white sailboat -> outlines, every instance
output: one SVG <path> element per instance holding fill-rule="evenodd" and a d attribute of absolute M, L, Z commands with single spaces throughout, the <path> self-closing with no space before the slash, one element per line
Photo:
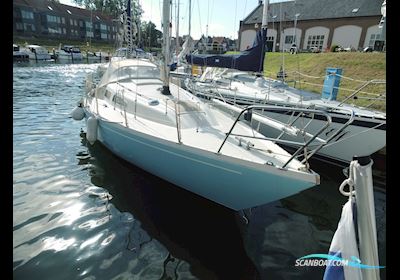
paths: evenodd
<path fill-rule="evenodd" d="M 291 106 L 296 106 L 304 108 L 312 108 L 327 111 L 332 117 L 332 125 L 322 138 L 326 139 L 341 128 L 349 120 L 350 112 L 353 111 L 355 115 L 354 121 L 334 139 L 317 153 L 320 158 L 340 165 L 344 165 L 351 161 L 354 155 L 370 155 L 382 149 L 386 144 L 386 114 L 379 111 L 355 106 L 338 101 L 321 98 L 321 95 L 297 89 L 289 86 L 280 81 L 268 79 L 237 70 L 208 68 L 201 78 L 197 80 L 187 80 L 187 88 L 196 95 L 208 98 L 216 98 L 241 107 L 253 104 L 260 104 L 281 106 L 283 110 L 272 112 L 264 111 L 265 115 L 285 123 L 291 123 L 300 128 L 307 124 L 306 132 L 315 133 L 321 125 L 321 120 L 315 118 L 308 124 L 309 118 L 300 117 L 292 123 L 293 117 L 284 107 Z M 265 135 L 276 137 L 280 132 L 272 129 L 267 126 L 261 125 L 259 131 Z M 300 139 L 292 136 L 286 136 L 282 138 L 287 140 Z M 214 72 L 211 77 L 210 72 Z"/>
<path fill-rule="evenodd" d="M 312 134 L 316 132 L 321 125 L 321 119 L 307 116 L 301 116 L 297 118 L 286 109 L 287 106 L 296 106 L 302 108 L 310 108 L 322 110 L 329 113 L 332 117 L 332 124 L 329 131 L 320 137 L 325 140 L 330 139 L 330 143 L 318 151 L 318 155 L 321 159 L 341 165 L 346 165 L 352 160 L 353 156 L 361 156 L 370 155 L 382 149 L 386 144 L 386 114 L 378 111 L 351 105 L 328 98 L 321 98 L 321 95 L 293 88 L 280 81 L 268 79 L 262 77 L 264 61 L 264 49 L 259 57 L 251 55 L 255 52 L 254 47 L 237 55 L 193 55 L 187 56 L 187 62 L 208 67 L 200 79 L 187 79 L 186 86 L 195 96 L 218 99 L 239 106 L 245 106 L 251 104 L 260 104 L 281 106 L 282 110 L 272 112 L 263 110 L 263 114 L 283 123 L 291 124 Z M 255 124 L 261 133 L 274 138 L 282 133 L 268 126 Z M 282 139 L 299 141 L 304 136 L 297 136 L 283 135 Z M 266 36 L 256 39 L 255 43 L 264 47 Z M 354 121 L 343 130 L 343 124 L 347 123 L 351 117 L 353 111 L 355 115 Z M 265 2 L 264 8 L 268 6 L 268 1 Z M 292 143 L 286 146 L 293 147 Z M 257 65 L 257 60 L 262 62 Z M 255 61 L 256 65 L 250 65 Z M 335 134 L 334 138 L 330 137 Z"/>
<path fill-rule="evenodd" d="M 98 84 L 87 81 L 87 93 L 73 113 L 73 119 L 87 119 L 87 138 L 89 142 L 99 141 L 118 156 L 143 169 L 176 185 L 229 208 L 237 210 L 253 207 L 289 196 L 319 184 L 319 175 L 311 170 L 306 160 L 300 162 L 296 156 L 305 151 L 308 144 L 300 148 L 296 153 L 290 154 L 273 142 L 243 122 L 243 116 L 251 109 L 256 109 L 261 106 L 242 110 L 236 118 L 206 103 L 174 84 L 169 84 L 168 57 L 170 41 L 169 32 L 169 10 L 170 1 L 163 1 L 163 20 L 164 60 L 161 73 L 157 66 L 148 60 L 139 58 L 130 58 L 112 61 Z M 285 125 L 282 129 L 287 133 L 293 133 L 293 128 Z M 321 132 L 330 124 L 330 118 L 326 114 L 327 124 L 321 128 Z M 316 110 L 307 110 L 312 113 L 321 114 Z M 280 126 L 277 122 L 269 125 Z"/>

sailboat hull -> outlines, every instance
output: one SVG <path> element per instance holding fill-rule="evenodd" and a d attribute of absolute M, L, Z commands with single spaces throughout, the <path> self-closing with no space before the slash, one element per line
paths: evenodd
<path fill-rule="evenodd" d="M 341 133 L 331 141 L 333 144 L 327 145 L 318 151 L 317 155 L 321 158 L 331 162 L 335 162 L 347 166 L 351 161 L 354 156 L 363 156 L 370 155 L 380 150 L 386 146 L 386 121 L 378 118 L 359 117 L 355 117 L 355 120 Z M 332 113 L 332 123 L 326 131 L 319 137 L 326 140 L 332 134 L 343 126 L 348 120 L 349 116 L 345 114 Z M 285 110 L 283 106 L 281 111 L 270 112 L 266 110 L 263 114 L 271 118 L 284 123 L 289 123 L 292 119 L 289 111 Z M 254 101 L 240 99 L 230 93 L 232 92 L 222 89 L 217 90 L 223 96 L 224 100 L 228 100 L 234 104 L 251 105 L 258 102 Z M 282 132 L 266 125 L 260 124 L 260 128 L 259 132 L 268 137 L 275 138 Z M 307 127 L 306 131 L 312 134 L 316 134 L 319 129 L 324 126 L 325 120 L 314 119 Z M 311 119 L 300 117 L 293 125 L 301 129 Z M 303 142 L 305 138 L 285 135 L 280 139 Z M 204 91 L 196 91 L 196 96 L 208 99 L 208 95 Z M 258 128 L 258 123 L 254 122 L 253 127 Z M 265 105 L 275 105 L 275 103 L 270 103 L 266 102 Z"/>
<path fill-rule="evenodd" d="M 127 128 L 117 123 L 113 123 L 102 119 L 98 119 L 98 140 L 119 157 L 165 180 L 208 199 L 232 209 L 239 210 L 257 206 L 287 197 L 318 184 L 319 176 L 314 173 L 306 175 L 300 172 L 291 172 L 266 165 L 254 164 L 215 153 L 154 137 Z"/>
<path fill-rule="evenodd" d="M 317 152 L 323 158 L 330 159 L 347 165 L 352 160 L 353 156 L 362 156 L 371 155 L 386 146 L 386 123 L 378 120 L 367 120 L 364 118 L 358 118 L 356 117 L 354 122 L 351 124 L 342 132 L 338 136 L 334 138 L 335 142 L 331 145 L 327 145 Z M 329 136 L 342 127 L 342 126 L 347 120 L 345 115 L 343 118 L 333 115 L 332 123 L 326 131 L 320 137 L 326 140 Z M 324 125 L 325 121 L 323 120 L 314 119 L 307 128 L 307 132 L 314 134 Z M 284 113 L 266 112 L 264 114 L 270 117 L 285 123 L 289 122 L 290 116 Z M 260 132 L 269 137 L 277 137 L 281 132 L 267 126 L 260 124 Z M 294 137 L 285 135 L 281 139 L 289 140 L 304 141 L 303 137 Z M 306 118 L 300 118 L 295 124 L 301 127 L 311 119 Z"/>

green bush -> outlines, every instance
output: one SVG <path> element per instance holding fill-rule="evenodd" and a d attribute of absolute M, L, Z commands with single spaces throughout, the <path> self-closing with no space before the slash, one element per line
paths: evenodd
<path fill-rule="evenodd" d="M 334 45 L 331 46 L 330 51 L 333 52 L 337 52 L 339 47 L 339 46 L 334 44 Z"/>

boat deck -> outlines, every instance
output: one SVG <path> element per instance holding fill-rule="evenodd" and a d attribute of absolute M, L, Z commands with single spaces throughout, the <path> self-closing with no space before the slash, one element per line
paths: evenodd
<path fill-rule="evenodd" d="M 130 82 L 118 83 L 107 85 L 114 88 L 129 88 L 145 94 L 146 98 L 130 96 L 133 100 L 137 97 L 137 114 L 131 110 L 125 114 L 109 106 L 109 102 L 99 99 L 99 113 L 104 119 L 124 125 L 136 131 L 150 135 L 173 142 L 182 144 L 214 153 L 217 153 L 226 136 L 233 124 L 235 118 L 214 108 L 209 104 L 198 104 L 194 96 L 174 85 L 170 85 L 171 96 L 162 95 L 160 91 L 154 91 L 154 85 L 161 86 L 157 81 L 147 81 L 147 83 L 141 82 L 134 85 Z M 239 159 L 245 159 L 250 162 L 258 164 L 266 164 L 276 166 L 283 166 L 292 155 L 271 141 L 232 135 L 227 140 L 219 153 Z M 263 138 L 263 136 L 248 126 L 239 122 L 233 131 L 234 134 Z M 304 170 L 304 165 L 294 160 L 289 163 L 288 168 L 295 170 Z M 151 107 L 152 113 L 146 112 L 146 116 L 150 115 L 153 117 L 142 117 L 141 111 L 145 106 Z M 124 99 L 129 99 L 128 95 L 134 93 L 125 91 Z M 178 137 L 177 118 L 181 128 L 179 129 L 180 139 Z M 148 102 L 156 102 L 154 106 L 150 106 Z M 95 106 L 94 98 L 91 106 Z"/>

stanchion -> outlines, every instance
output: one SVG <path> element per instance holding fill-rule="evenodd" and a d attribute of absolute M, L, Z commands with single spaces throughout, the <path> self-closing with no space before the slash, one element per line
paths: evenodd
<path fill-rule="evenodd" d="M 360 258 L 364 264 L 367 264 L 371 266 L 379 266 L 379 262 L 377 242 L 377 237 L 374 200 L 373 188 L 372 167 L 373 162 L 369 156 L 365 157 L 353 157 L 353 160 L 357 160 L 353 167 L 354 183 L 356 197 L 358 230 L 359 242 Z M 380 280 L 379 269 L 362 269 L 363 280 Z"/>

